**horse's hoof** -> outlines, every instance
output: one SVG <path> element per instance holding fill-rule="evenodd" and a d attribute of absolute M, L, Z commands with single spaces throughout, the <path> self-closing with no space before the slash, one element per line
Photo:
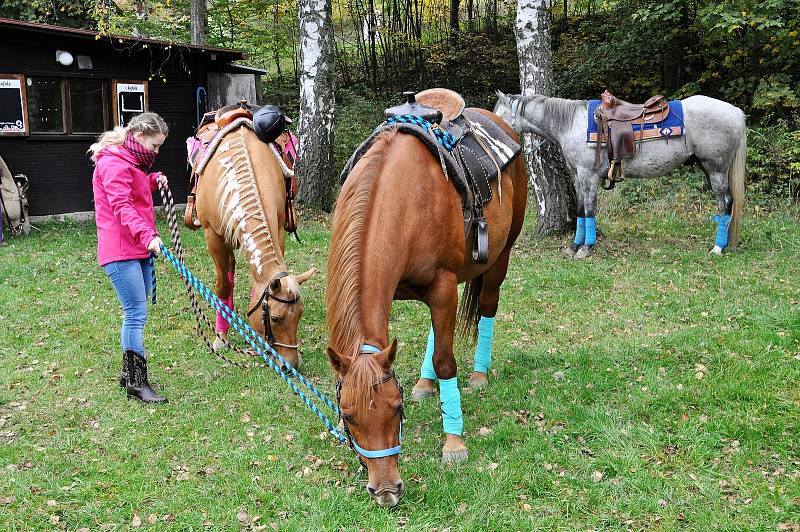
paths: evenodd
<path fill-rule="evenodd" d="M 581 260 L 587 258 L 593 254 L 593 245 L 582 245 L 575 254 L 574 257 L 575 260 Z"/>
<path fill-rule="evenodd" d="M 212 348 L 215 353 L 221 351 L 225 346 L 225 342 L 219 338 L 216 338 L 212 344 Z"/>
<path fill-rule="evenodd" d="M 468 387 L 474 390 L 478 390 L 486 387 L 488 383 L 487 374 L 480 372 L 473 372 L 472 375 L 468 381 Z"/>
<path fill-rule="evenodd" d="M 430 397 L 433 397 L 436 393 L 434 388 L 418 388 L 415 386 L 412 390 L 409 400 L 415 403 L 419 403 Z"/>
<path fill-rule="evenodd" d="M 720 256 L 722 255 L 723 249 L 720 247 L 716 245 L 709 251 L 710 254 L 714 254 Z"/>
<path fill-rule="evenodd" d="M 575 255 L 579 248 L 579 247 L 576 243 L 571 243 L 570 245 L 563 249 L 563 254 L 569 258 L 574 258 Z"/>
<path fill-rule="evenodd" d="M 468 458 L 468 451 L 465 445 L 461 445 L 452 449 L 443 448 L 442 457 L 442 464 L 449 465 L 453 464 L 457 464 L 465 462 Z"/>

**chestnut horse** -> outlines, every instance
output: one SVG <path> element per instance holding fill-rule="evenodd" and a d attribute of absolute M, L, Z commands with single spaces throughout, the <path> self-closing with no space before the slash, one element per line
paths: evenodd
<path fill-rule="evenodd" d="M 300 286 L 316 272 L 313 268 L 298 276 L 288 274 L 284 259 L 286 189 L 281 164 L 271 148 L 261 141 L 250 127 L 241 125 L 225 133 L 199 176 L 196 203 L 197 217 L 204 230 L 207 246 L 216 267 L 216 295 L 233 308 L 235 260 L 233 249 L 240 248 L 247 261 L 252 278 L 251 303 L 248 314 L 251 326 L 260 334 L 291 364 L 296 367 L 300 360 L 297 348 L 297 329 L 303 310 Z M 229 325 L 218 314 L 216 328 L 222 338 L 226 337 Z M 219 349 L 223 343 L 217 339 L 213 345 Z"/>
<path fill-rule="evenodd" d="M 403 493 L 403 484 L 397 467 L 402 428 L 403 396 L 392 368 L 397 352 L 397 341 L 389 341 L 388 321 L 393 300 L 419 300 L 429 305 L 434 333 L 433 364 L 440 385 L 445 436 L 442 458 L 445 462 L 466 460 L 459 391 L 456 382 L 457 369 L 453 351 L 454 333 L 457 325 L 458 283 L 468 282 L 458 321 L 467 329 L 481 316 L 496 316 L 500 287 L 506 275 L 511 249 L 522 228 L 527 197 L 527 177 L 521 156 L 516 159 L 492 185 L 494 199 L 483 210 L 489 225 L 489 263 L 475 264 L 465 238 L 461 196 L 443 173 L 440 161 L 416 137 L 390 130 L 379 137 L 352 170 L 342 188 L 335 208 L 328 266 L 327 319 L 330 336 L 328 358 L 339 380 L 341 417 L 353 447 L 368 469 L 367 491 L 382 507 L 395 505 Z M 512 138 L 517 139 L 511 128 L 487 110 L 478 110 L 500 125 Z M 498 201 L 498 181 L 502 179 L 502 201 Z M 431 387 L 432 379 L 421 385 Z"/>

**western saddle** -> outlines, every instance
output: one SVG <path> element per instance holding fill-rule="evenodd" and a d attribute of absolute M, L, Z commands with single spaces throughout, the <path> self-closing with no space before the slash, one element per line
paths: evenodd
<path fill-rule="evenodd" d="M 286 191 L 286 211 L 285 230 L 297 236 L 297 221 L 294 202 L 298 186 L 293 170 L 296 154 L 296 139 L 287 126 L 292 122 L 275 106 L 263 106 L 254 112 L 244 99 L 237 104 L 225 106 L 217 110 L 205 113 L 193 136 L 187 139 L 188 155 L 188 162 L 191 168 L 189 191 L 184 217 L 184 224 L 194 231 L 201 227 L 194 217 L 196 190 L 202 168 L 197 168 L 204 158 L 204 153 L 209 149 L 215 149 L 214 143 L 218 136 L 223 135 L 226 128 L 238 120 L 243 119 L 251 123 L 256 134 L 264 143 L 272 146 L 283 162 Z"/>
<path fill-rule="evenodd" d="M 654 124 L 664 121 L 670 113 L 670 107 L 665 97 L 660 95 L 651 97 L 644 104 L 632 104 L 622 101 L 606 90 L 601 96 L 601 103 L 598 107 L 594 117 L 597 124 L 598 134 L 598 141 L 596 145 L 595 167 L 599 169 L 600 159 L 600 145 L 605 141 L 611 163 L 607 176 L 603 177 L 601 185 L 604 189 L 609 190 L 613 189 L 616 183 L 624 180 L 623 158 L 629 158 L 634 156 L 636 152 L 636 141 L 641 142 L 644 138 L 644 126 L 648 124 Z M 641 129 L 634 131 L 633 124 L 640 125 Z"/>

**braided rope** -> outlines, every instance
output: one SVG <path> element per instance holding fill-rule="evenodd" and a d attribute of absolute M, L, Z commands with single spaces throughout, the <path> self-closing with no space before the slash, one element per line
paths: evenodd
<path fill-rule="evenodd" d="M 233 360 L 213 348 L 212 342 L 206 335 L 205 330 L 214 328 L 205 314 L 201 310 L 193 289 L 190 283 L 183 279 L 197 325 L 197 330 L 209 350 L 213 355 L 227 363 L 243 369 L 249 369 L 255 367 L 264 367 L 264 364 L 250 364 Z M 172 194 L 168 186 L 159 184 L 162 201 L 170 229 L 172 242 L 175 247 L 178 258 L 181 262 L 185 262 L 185 252 L 181 241 L 179 227 Z M 243 350 L 232 344 L 215 329 L 215 336 L 223 343 L 225 347 L 245 356 L 256 357 L 259 355 Z"/>
<path fill-rule="evenodd" d="M 331 434 L 341 443 L 345 443 L 346 439 L 318 407 L 299 388 L 287 373 L 295 377 L 328 407 L 335 415 L 339 415 L 338 407 L 292 366 L 276 351 L 251 327 L 247 324 L 188 270 L 185 265 L 162 244 L 161 251 L 164 256 L 175 268 L 184 280 L 202 295 L 210 305 L 226 319 L 236 331 L 263 359 L 268 367 L 272 369 L 277 374 L 323 423 Z M 278 366 L 275 361 L 281 362 L 284 369 Z"/>
<path fill-rule="evenodd" d="M 338 417 L 339 413 L 338 406 L 329 399 L 280 355 L 250 325 L 246 323 L 229 307 L 192 274 L 184 264 L 185 254 L 181 241 L 173 199 L 170 189 L 165 185 L 159 184 L 161 194 L 177 256 L 173 255 L 165 245 L 161 244 L 161 251 L 165 258 L 176 268 L 186 287 L 198 325 L 200 334 L 209 349 L 218 357 L 235 366 L 249 368 L 254 366 L 235 362 L 214 351 L 202 328 L 201 321 L 204 321 L 207 327 L 211 327 L 209 320 L 201 311 L 194 292 L 198 291 L 213 309 L 221 314 L 241 337 L 253 348 L 254 352 L 246 352 L 252 356 L 260 357 L 266 362 L 259 367 L 269 367 L 279 375 L 323 423 L 331 434 L 341 443 L 345 443 L 346 439 L 318 408 L 297 386 L 290 378 L 294 377 L 321 401 Z M 217 337 L 230 346 L 228 342 L 217 333 Z M 275 361 L 279 362 L 283 367 L 278 366 Z M 243 352 L 237 348 L 237 352 Z"/>

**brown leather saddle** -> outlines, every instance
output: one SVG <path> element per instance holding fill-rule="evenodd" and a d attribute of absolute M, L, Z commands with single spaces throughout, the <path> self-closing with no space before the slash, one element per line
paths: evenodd
<path fill-rule="evenodd" d="M 237 120 L 242 118 L 253 121 L 253 113 L 245 100 L 241 100 L 239 104 L 229 105 L 205 114 L 194 134 L 194 138 L 202 147 L 201 152 L 205 150 L 222 130 Z M 196 191 L 199 180 L 199 174 L 196 170 L 200 158 L 195 151 L 195 155 L 190 153 L 189 162 L 191 169 L 189 191 L 184 216 L 184 224 L 194 231 L 202 226 L 195 219 L 195 211 Z M 284 175 L 286 190 L 285 222 L 284 227 L 287 232 L 294 233 L 296 238 L 298 224 L 294 202 L 298 188 L 297 179 L 292 171 L 290 175 Z M 281 133 L 269 142 L 274 145 L 289 170 L 294 168 L 295 160 L 293 156 L 294 150 L 287 150 L 287 143 L 291 141 L 289 130 L 284 127 Z"/>
<path fill-rule="evenodd" d="M 597 123 L 598 139 L 596 146 L 595 167 L 599 169 L 600 159 L 600 146 L 602 142 L 606 144 L 611 165 L 607 175 L 602 180 L 601 186 L 607 190 L 613 189 L 616 183 L 624 180 L 624 172 L 623 159 L 633 157 L 636 153 L 636 143 L 643 141 L 645 137 L 644 126 L 648 124 L 655 124 L 666 120 L 670 112 L 670 107 L 665 97 L 660 95 L 651 97 L 644 104 L 631 104 L 620 100 L 607 90 L 601 95 L 601 103 L 597 108 L 595 119 Z M 637 131 L 633 130 L 634 123 L 642 127 Z"/>

